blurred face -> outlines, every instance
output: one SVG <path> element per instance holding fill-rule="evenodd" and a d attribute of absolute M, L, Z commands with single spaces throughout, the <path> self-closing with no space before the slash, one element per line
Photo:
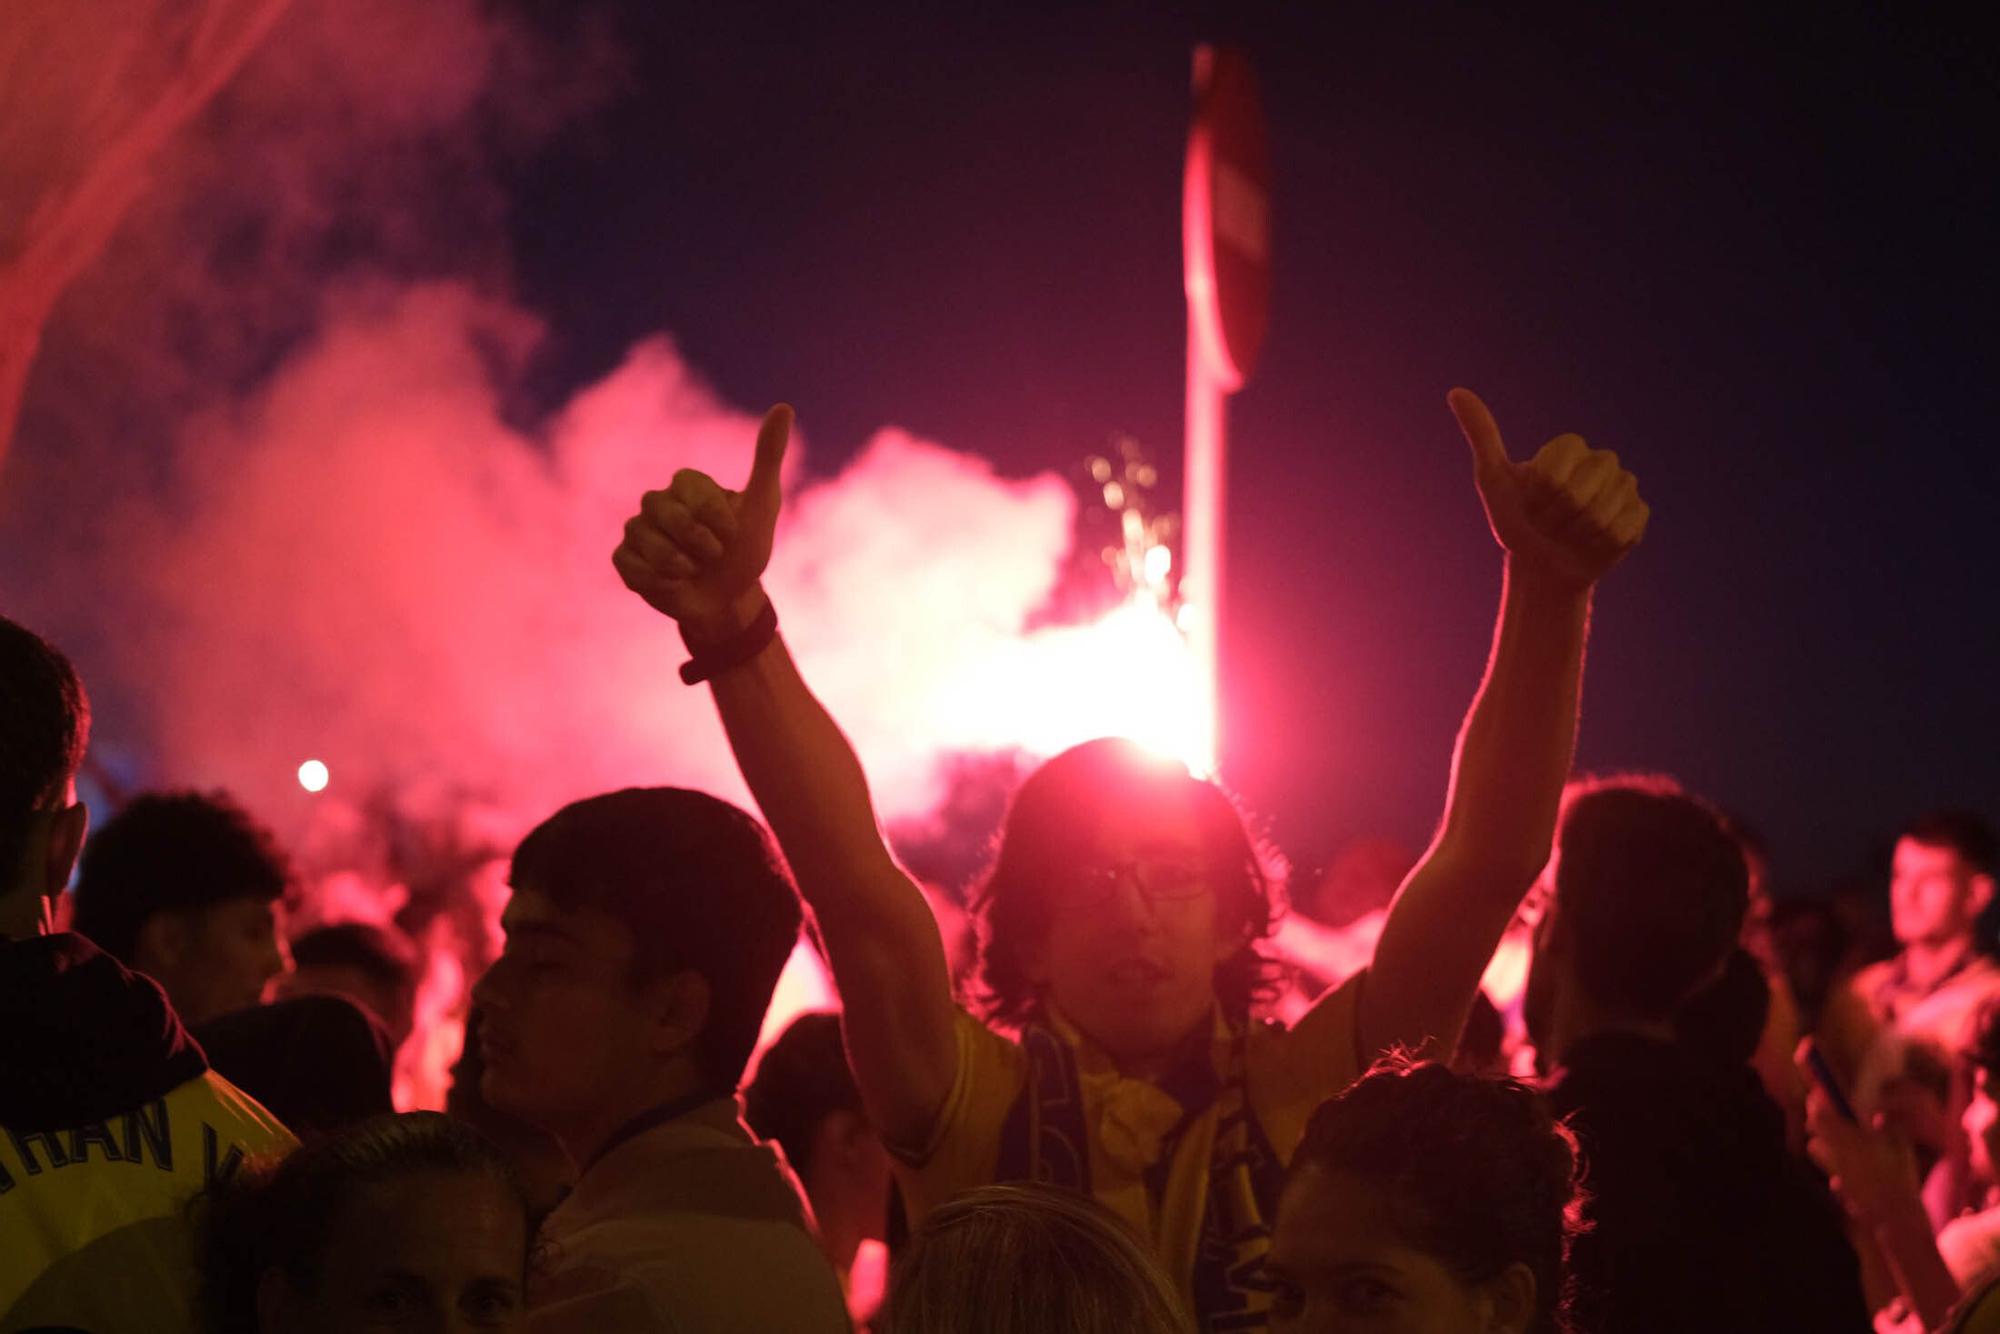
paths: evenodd
<path fill-rule="evenodd" d="M 561 909 L 530 885 L 517 886 L 502 916 L 505 950 L 473 990 L 481 1016 L 482 1094 L 492 1105 L 566 1138 L 599 1120 L 603 1109 L 629 1103 L 634 1088 L 653 1073 L 658 1059 L 657 1032 L 646 1005 L 646 989 L 632 982 L 634 944 L 630 930 L 607 915 L 593 910 Z"/>
<path fill-rule="evenodd" d="M 1196 829 L 1191 808 L 1118 811 L 1101 821 L 1084 862 L 1057 890 L 1039 963 L 1040 980 L 1065 1015 L 1123 1065 L 1139 1065 L 1170 1050 L 1208 1016 L 1214 1004 L 1214 968 L 1240 948 L 1240 941 L 1220 928 L 1215 877 Z"/>
<path fill-rule="evenodd" d="M 349 1202 L 334 1225 L 312 1289 L 295 1291 L 278 1271 L 268 1275 L 258 1297 L 263 1334 L 454 1334 L 458 1332 L 523 1329 L 522 1283 L 528 1235 L 523 1207 L 502 1185 L 484 1174 L 436 1171 L 368 1188 Z"/>
<path fill-rule="evenodd" d="M 155 977 L 167 991 L 183 1021 L 192 1026 L 263 1002 L 273 981 L 290 967 L 282 935 L 283 904 L 241 896 L 196 909 L 175 910 L 156 914 L 144 933 L 135 967 Z"/>
<path fill-rule="evenodd" d="M 1891 903 L 1895 936 L 1904 944 L 1946 945 L 1970 936 L 1974 921 L 1992 895 L 1992 878 L 1974 873 L 1953 848 L 1920 843 L 1906 838 L 1899 841 L 1895 849 L 1891 886 Z"/>
<path fill-rule="evenodd" d="M 1970 1165 L 1976 1178 L 1990 1188 L 2000 1185 L 2000 1173 L 1996 1173 L 1995 1161 L 2000 1161 L 2000 1106 L 1995 1100 L 1996 1090 L 1988 1073 L 1983 1067 L 1976 1070 L 1971 1098 L 1960 1120 L 1969 1146 Z"/>
<path fill-rule="evenodd" d="M 1529 1327 L 1535 1302 L 1534 1279 L 1525 1265 L 1516 1264 L 1490 1283 L 1469 1284 L 1458 1279 L 1440 1259 L 1403 1243 L 1374 1187 L 1349 1176 L 1308 1168 L 1296 1174 L 1282 1196 L 1266 1270 L 1276 1286 L 1270 1326 L 1274 1334 L 1517 1334 Z"/>

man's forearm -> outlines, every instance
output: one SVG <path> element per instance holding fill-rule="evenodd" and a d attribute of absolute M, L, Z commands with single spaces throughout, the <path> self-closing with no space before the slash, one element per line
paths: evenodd
<path fill-rule="evenodd" d="M 1500 612 L 1487 671 L 1458 739 L 1439 844 L 1460 860 L 1501 871 L 1515 871 L 1531 880 L 1548 856 L 1563 788 L 1572 765 L 1591 592 L 1521 570 L 1511 559 L 1506 563 Z M 1496 882 L 1493 893 L 1510 916 L 1519 897 Z"/>
<path fill-rule="evenodd" d="M 840 901 L 844 887 L 878 882 L 877 873 L 892 871 L 892 861 L 879 832 L 863 768 L 844 734 L 803 681 L 781 637 L 774 640 L 747 663 L 719 675 L 712 683 L 715 701 L 739 767 L 787 857 L 802 892 L 820 917 L 839 916 L 860 906 Z"/>
<path fill-rule="evenodd" d="M 1510 564 L 1503 578 L 1501 606 L 1488 666 L 1455 747 L 1445 813 L 1438 835 L 1391 905 L 1362 1002 L 1362 1040 L 1371 1051 L 1401 1045 L 1442 1060 L 1450 1055 L 1485 967 L 1520 901 L 1547 857 L 1574 742 L 1589 593 L 1526 576 Z"/>

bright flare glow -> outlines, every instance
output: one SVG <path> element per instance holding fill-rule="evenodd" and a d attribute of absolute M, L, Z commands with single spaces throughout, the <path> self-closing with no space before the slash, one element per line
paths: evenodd
<path fill-rule="evenodd" d="M 977 737 L 961 737 L 963 743 L 1018 747 L 1043 758 L 1095 737 L 1120 736 L 1182 763 L 1199 776 L 1213 775 L 1214 743 L 1194 661 L 1186 641 L 1163 610 L 1141 590 L 1093 624 L 1047 628 L 1022 638 L 999 641 L 979 665 L 958 678 L 936 703 L 942 718 L 978 719 Z"/>
<path fill-rule="evenodd" d="M 298 782 L 307 792 L 316 793 L 323 791 L 329 783 L 330 775 L 327 765 L 316 759 L 309 759 L 299 766 L 297 773 Z"/>
<path fill-rule="evenodd" d="M 1182 602 L 1170 578 L 1175 564 L 1171 543 L 1179 519 L 1156 513 L 1149 493 L 1159 478 L 1134 440 L 1117 441 L 1117 459 L 1091 458 L 1086 467 L 1118 522 L 1119 542 L 1103 552 L 1124 600 L 1091 623 L 1046 628 L 1023 635 L 998 638 L 968 656 L 972 667 L 957 674 L 936 699 L 929 723 L 953 750 L 1018 747 L 1043 759 L 1084 741 L 1107 736 L 1124 737 L 1206 779 L 1215 776 L 1216 752 L 1214 693 L 1188 625 L 1195 608 Z"/>

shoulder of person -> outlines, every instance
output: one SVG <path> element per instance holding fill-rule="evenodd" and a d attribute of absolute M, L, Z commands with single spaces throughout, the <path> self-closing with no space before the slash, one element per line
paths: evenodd
<path fill-rule="evenodd" d="M 564 1268 L 543 1276 L 533 1287 L 526 1324 L 529 1334 L 597 1334 L 611 1329 L 632 1334 L 679 1334 L 683 1328 L 660 1302 L 652 1286 L 635 1277 L 604 1266 L 584 1265 Z"/>

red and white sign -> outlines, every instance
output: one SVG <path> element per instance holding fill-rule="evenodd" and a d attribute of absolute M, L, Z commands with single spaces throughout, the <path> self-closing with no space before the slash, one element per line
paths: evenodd
<path fill-rule="evenodd" d="M 1253 73 L 1246 56 L 1236 49 L 1202 47 L 1195 58 L 1195 114 L 1188 147 L 1183 192 L 1185 284 L 1192 322 L 1207 366 L 1225 391 L 1238 390 L 1253 370 L 1267 329 L 1271 286 L 1270 251 L 1270 164 L 1267 131 Z"/>

